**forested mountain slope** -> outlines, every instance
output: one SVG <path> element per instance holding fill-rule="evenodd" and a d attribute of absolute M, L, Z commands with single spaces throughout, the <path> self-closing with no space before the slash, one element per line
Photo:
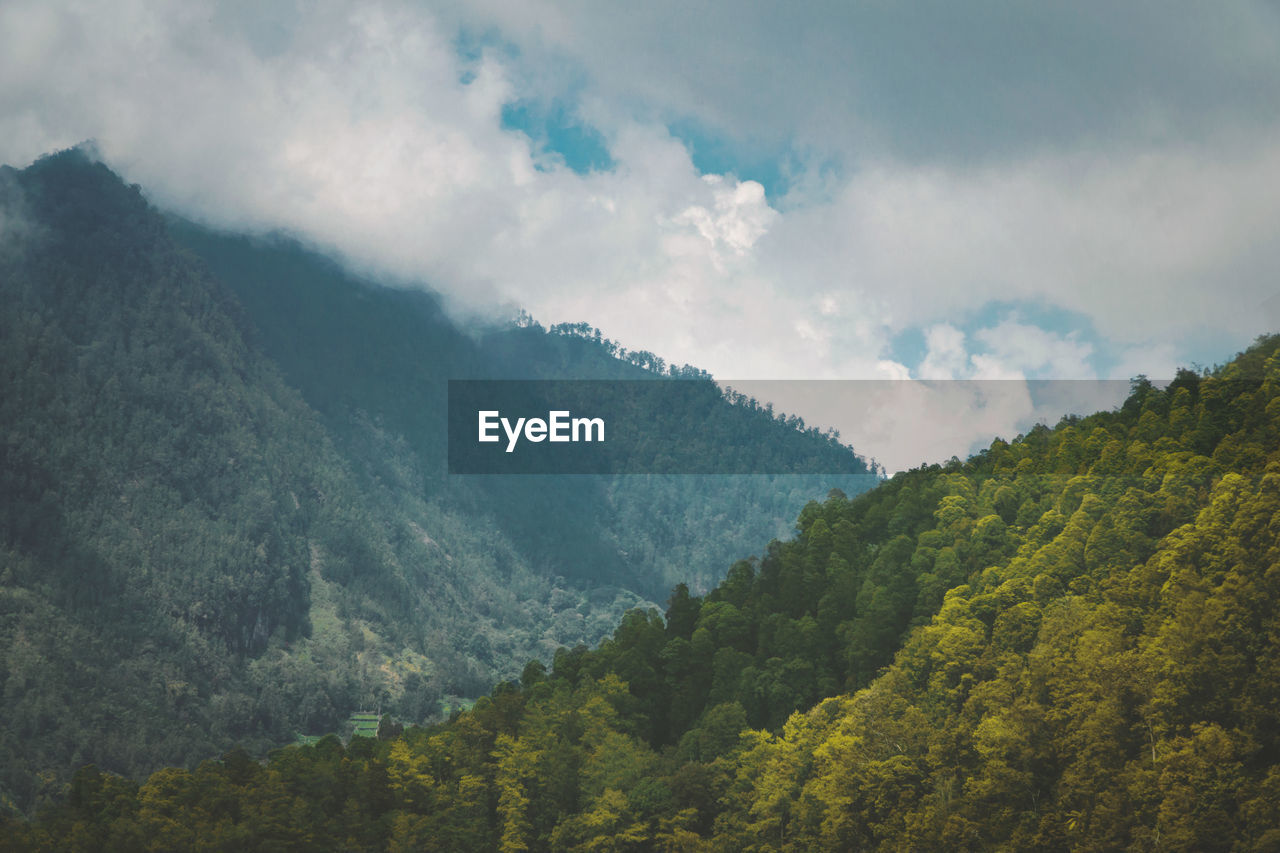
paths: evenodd
<path fill-rule="evenodd" d="M 6 830 L 15 842 L 37 848 L 184 846 L 196 838 L 213 849 L 656 850 L 1259 850 L 1280 848 L 1280 647 L 1280 338 L 1274 336 L 1204 377 L 1184 370 L 1165 390 L 1138 380 L 1122 408 L 1041 428 L 959 464 L 910 471 L 853 500 L 838 494 L 804 509 L 796 539 L 771 545 L 760 561 L 740 563 L 703 599 L 676 589 L 666 615 L 631 613 L 601 648 L 559 652 L 549 673 L 537 664 L 447 724 L 344 745 L 335 738 L 274 753 L 263 765 L 238 752 L 188 771 L 162 770 L 140 787 L 90 768 L 78 775 L 66 804 Z"/>
<path fill-rule="evenodd" d="M 74 769 L 87 761 L 120 774 L 143 774 L 163 764 L 190 764 L 240 743 L 258 753 L 307 733 L 334 731 L 356 709 L 378 709 L 410 722 L 438 718 L 442 702 L 479 694 L 562 644 L 594 643 L 657 588 L 661 572 L 733 548 L 753 530 L 777 526 L 777 505 L 800 504 L 802 486 L 774 484 L 758 493 L 761 505 L 734 509 L 739 493 L 674 486 L 659 511 L 680 520 L 693 497 L 702 499 L 692 521 L 733 519 L 709 530 L 705 544 L 681 551 L 665 540 L 671 533 L 605 482 L 608 529 L 565 511 L 562 526 L 532 545 L 502 523 L 493 492 L 450 484 L 436 465 L 442 443 L 437 389 L 450 374 L 490 364 L 485 344 L 454 329 L 430 296 L 359 286 L 332 264 L 288 244 L 256 244 L 205 234 L 206 240 L 232 249 L 199 255 L 176 244 L 168 222 L 133 188 L 77 150 L 0 172 L 0 658 L 0 808 L 24 808 L 59 791 Z M 564 353 L 582 350 L 618 371 L 643 372 L 593 341 L 532 328 L 492 331 L 537 370 L 561 369 Z M 860 471 L 866 464 L 830 438 L 754 414 L 753 434 L 760 443 L 805 441 Z M 555 498 L 563 510 L 595 500 L 563 489 Z M 631 542 L 648 546 L 647 560 L 617 558 Z M 583 542 L 558 563 L 552 545 Z M 728 562 L 720 559 L 699 568 L 708 579 Z"/>
<path fill-rule="evenodd" d="M 430 293 L 388 289 L 357 278 L 327 259 L 286 240 L 218 234 L 175 219 L 170 231 L 238 295 L 259 334 L 260 344 L 323 419 L 330 434 L 370 483 L 392 483 L 387 499 L 425 499 L 429 512 L 465 517 L 467 526 L 484 528 L 484 539 L 502 541 L 510 555 L 539 575 L 564 577 L 575 588 L 621 587 L 660 600 L 676 582 L 709 589 L 729 563 L 771 537 L 790 533 L 790 520 L 805 502 L 837 486 L 854 493 L 876 481 L 869 464 L 818 430 L 790 427 L 771 412 L 750 406 L 719 407 L 734 418 L 709 431 L 699 457 L 710 465 L 745 446 L 771 451 L 769 471 L 820 471 L 824 476 L 449 476 L 446 471 L 445 389 L 450 378 L 634 380 L 670 377 L 710 379 L 695 368 L 668 366 L 651 353 L 624 351 L 585 324 L 480 326 L 464 331 L 443 312 L 438 298 Z M 415 479 L 408 483 L 387 468 L 410 464 Z M 394 465 L 388 462 L 387 445 L 397 447 Z M 794 459 L 804 453 L 819 461 Z"/>
<path fill-rule="evenodd" d="M 163 220 L 108 170 L 72 151 L 4 177 L 7 230 L 3 254 L 3 465 L 0 471 L 4 725 L 0 726 L 0 791 L 9 802 L 25 803 L 59 785 L 85 759 L 124 772 L 199 758 L 237 741 L 261 748 L 292 739 L 296 731 L 333 731 L 353 708 L 383 702 L 411 719 L 432 714 L 442 689 L 480 691 L 491 679 L 451 634 L 451 617 L 467 620 L 469 637 L 484 639 L 481 589 L 519 595 L 521 578 L 475 577 L 461 572 L 404 517 L 381 517 L 317 418 L 251 343 L 255 332 L 232 294 L 170 243 Z M 538 648 L 517 632 L 548 627 L 535 619 L 511 625 L 522 653 Z"/>

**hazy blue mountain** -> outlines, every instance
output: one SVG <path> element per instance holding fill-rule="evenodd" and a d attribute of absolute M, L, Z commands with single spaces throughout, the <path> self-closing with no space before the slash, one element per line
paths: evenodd
<path fill-rule="evenodd" d="M 678 581 L 708 589 L 730 563 L 770 537 L 789 533 L 794 516 L 805 502 L 837 485 L 850 493 L 862 490 L 868 467 L 849 450 L 812 432 L 800 433 L 762 411 L 723 406 L 739 415 L 736 423 L 714 436 L 706 455 L 731 453 L 736 445 L 799 446 L 828 456 L 824 469 L 849 475 L 836 477 L 447 477 L 445 461 L 445 381 L 452 378 L 621 379 L 655 378 L 652 354 L 626 354 L 582 324 L 545 329 L 536 324 L 481 327 L 464 331 L 450 321 L 434 294 L 381 287 L 344 272 L 333 262 L 284 239 L 260 240 L 215 233 L 175 220 L 171 232 L 239 296 L 261 334 L 261 344 L 311 406 L 323 416 L 333 438 L 376 479 L 380 462 L 369 430 L 404 442 L 423 478 L 413 489 L 446 506 L 463 505 L 495 526 L 541 574 L 560 575 L 589 587 L 618 584 L 660 599 Z"/>

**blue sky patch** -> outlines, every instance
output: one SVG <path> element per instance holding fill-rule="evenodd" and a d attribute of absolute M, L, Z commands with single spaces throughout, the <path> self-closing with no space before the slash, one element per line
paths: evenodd
<path fill-rule="evenodd" d="M 889 347 L 889 356 L 892 360 L 916 370 L 927 354 L 927 346 L 923 329 L 919 327 L 910 327 L 901 331 L 891 339 Z"/>
<path fill-rule="evenodd" d="M 667 124 L 671 134 L 682 142 L 690 153 L 693 164 L 701 174 L 732 174 L 740 180 L 753 180 L 762 184 L 770 204 L 787 193 L 790 183 L 785 163 L 788 159 L 788 152 L 766 152 L 754 149 L 752 145 L 717 134 L 693 119 L 681 119 Z"/>
<path fill-rule="evenodd" d="M 527 135 L 534 144 L 536 152 L 543 155 L 550 154 L 562 160 L 567 167 L 579 174 L 612 169 L 614 162 L 604 137 L 599 131 L 579 119 L 575 112 L 565 102 L 558 100 L 545 104 L 529 100 L 521 100 L 504 105 L 502 111 L 502 128 L 509 130 L 517 130 Z"/>

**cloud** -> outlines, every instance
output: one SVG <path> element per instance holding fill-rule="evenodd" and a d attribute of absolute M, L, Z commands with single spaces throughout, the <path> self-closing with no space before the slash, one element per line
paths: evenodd
<path fill-rule="evenodd" d="M 1024 378 L 1026 374 L 1040 373 L 1064 379 L 1094 377 L 1094 371 L 1088 363 L 1093 347 L 1079 340 L 1076 332 L 1058 335 L 1036 326 L 1023 323 L 1010 316 L 995 326 L 982 329 L 974 336 L 985 347 L 985 354 L 971 356 L 975 369 L 975 378 Z"/>
<path fill-rule="evenodd" d="M 1194 341 L 1208 329 L 1251 337 L 1264 331 L 1255 307 L 1274 291 L 1275 272 L 1280 271 L 1280 243 L 1272 239 L 1280 205 L 1280 132 L 1207 149 L 1189 147 L 1142 153 L 1078 152 L 1007 163 L 996 169 L 924 169 L 890 165 L 863 171 L 843 183 L 829 201 L 788 210 L 762 246 L 779 268 L 790 263 L 791 281 L 834 282 L 874 295 L 890 330 L 954 321 L 993 301 L 1038 301 L 1085 317 L 1109 344 L 1124 347 Z"/>
<path fill-rule="evenodd" d="M 714 189 L 714 211 L 699 205 L 692 205 L 675 218 L 674 225 L 691 224 L 717 251 L 726 250 L 740 257 L 746 254 L 765 233 L 778 214 L 766 203 L 763 186 L 754 181 L 734 181 L 731 187 L 726 185 L 726 179 L 719 175 L 704 175 L 703 180 Z"/>
<path fill-rule="evenodd" d="M 1274 9 L 1265 3 L 1077 5 L 1071 11 L 990 3 L 805 4 L 744 12 L 740 4 L 636 5 L 604 12 L 593 3 L 253 4 L 54 3 L 12 0 L 0 8 L 0 161 L 18 164 L 92 136 L 105 159 L 159 203 L 215 225 L 247 230 L 287 229 L 386 279 L 440 289 L 459 312 L 492 312 L 520 304 L 545 321 L 587 320 L 623 344 L 703 367 L 724 378 L 966 378 L 1159 374 L 1178 361 L 1220 359 L 1275 323 L 1280 240 L 1280 29 Z M 564 100 L 608 149 L 610 168 L 576 172 L 503 120 L 504 105 Z M 776 198 L 742 174 L 702 174 L 675 127 L 684 119 L 786 164 L 791 190 Z M 1031 403 L 971 405 L 974 428 L 991 431 Z M 1079 328 L 1011 312 L 981 317 L 994 304 L 1048 305 Z M 906 331 L 918 331 L 926 346 L 918 364 L 893 358 L 892 343 Z M 920 402 L 913 417 L 936 418 L 952 403 Z M 883 435 L 906 435 L 885 421 Z"/>
<path fill-rule="evenodd" d="M 989 446 L 996 436 L 1009 440 L 1040 423 L 1055 424 L 1066 414 L 1084 415 L 1118 406 L 1129 392 L 1129 381 L 1083 380 L 965 379 L 937 378 L 921 380 L 792 380 L 728 382 L 736 391 L 774 403 L 776 412 L 799 412 L 809 426 L 835 427 L 843 440 L 865 455 L 873 458 L 891 474 L 925 464 L 942 463 L 953 457 L 964 458 Z"/>
<path fill-rule="evenodd" d="M 927 350 L 926 356 L 919 369 L 921 379 L 952 379 L 967 373 L 967 357 L 964 333 L 949 324 L 942 323 L 933 326 L 926 330 L 925 335 Z"/>
<path fill-rule="evenodd" d="M 1239 0 L 1211 6 L 1187 0 L 1119 4 L 1090 0 L 1066 5 L 918 0 L 889 4 L 824 0 L 778 4 L 707 2 L 694 5 L 668 0 L 604 10 L 588 0 L 530 0 L 517 6 L 498 0 L 472 0 L 449 7 L 448 19 L 480 31 L 495 29 L 519 48 L 519 61 L 532 68 L 560 67 L 560 75 L 542 78 L 555 88 L 574 75 L 605 112 L 613 105 L 642 105 L 657 119 L 696 116 L 700 124 L 768 151 L 791 148 L 877 159 L 889 155 L 916 163 L 959 165 L 1118 142 L 1134 147 L 1211 138 L 1219 128 L 1268 126 L 1280 115 L 1280 12 L 1265 0 Z"/>
<path fill-rule="evenodd" d="M 460 310 L 483 311 L 514 302 L 549 320 L 587 318 L 627 344 L 728 373 L 740 368 L 762 376 L 801 372 L 825 357 L 837 336 L 829 321 L 837 297 L 849 312 L 859 300 L 846 295 L 826 297 L 827 323 L 805 333 L 818 296 L 795 292 L 757 269 L 757 247 L 778 219 L 758 183 L 697 172 L 684 145 L 659 124 L 621 120 L 608 129 L 615 169 L 583 175 L 539 160 L 525 135 L 503 128 L 500 113 L 515 91 L 500 50 L 483 50 L 473 58 L 461 57 L 437 20 L 410 7 L 387 3 L 353 12 L 332 5 L 296 22 L 287 39 L 265 42 L 189 9 L 137 3 L 94 12 L 31 3 L 8 7 L 13 32 L 49 32 L 30 58 L 43 72 L 0 89 L 4 158 L 16 163 L 91 135 L 107 162 L 145 186 L 154 200 L 214 225 L 255 230 L 283 228 L 337 251 L 355 265 L 404 282 L 423 282 L 446 293 Z M 875 363 L 878 345 L 859 346 L 859 359 Z"/>

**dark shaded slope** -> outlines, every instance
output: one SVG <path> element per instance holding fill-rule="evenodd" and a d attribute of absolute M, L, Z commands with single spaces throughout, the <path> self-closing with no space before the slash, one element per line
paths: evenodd
<path fill-rule="evenodd" d="M 332 512 L 316 495 L 341 491 L 341 480 L 320 466 L 334 463 L 319 426 L 305 407 L 253 353 L 235 299 L 171 247 L 162 221 L 110 172 L 72 151 L 5 175 L 5 206 L 20 211 L 27 228 L 22 244 L 8 246 L 3 258 L 3 377 L 0 521 L 3 562 L 4 718 L 4 785 L 19 801 L 30 802 L 38 772 L 51 771 L 55 780 L 86 759 L 123 772 L 196 756 L 222 743 L 288 727 L 307 711 L 280 720 L 257 701 L 242 662 L 263 652 L 273 638 L 284 644 L 309 632 L 309 529 Z"/>
<path fill-rule="evenodd" d="M 257 750 L 294 739 L 295 733 L 333 731 L 357 707 L 379 707 L 417 721 L 436 716 L 442 693 L 475 695 L 545 645 L 594 639 L 636 596 L 600 603 L 598 627 L 577 613 L 578 596 L 551 600 L 552 584 L 503 568 L 504 554 L 462 531 L 451 539 L 465 550 L 455 560 L 419 524 L 433 516 L 398 498 L 393 507 L 336 452 L 324 425 L 257 347 L 257 333 L 236 298 L 198 260 L 172 245 L 164 221 L 110 171 L 72 150 L 2 176 L 6 231 L 0 257 L 0 287 L 6 308 L 0 321 L 0 640 L 3 723 L 0 727 L 0 797 L 23 807 L 61 785 L 86 760 L 119 773 L 139 773 L 163 763 L 190 762 L 240 742 Z M 379 471 L 398 495 L 416 474 L 404 451 L 369 427 Z M 557 627 L 553 620 L 565 609 L 579 618 Z M 466 521 L 444 518 L 446 534 Z"/>

